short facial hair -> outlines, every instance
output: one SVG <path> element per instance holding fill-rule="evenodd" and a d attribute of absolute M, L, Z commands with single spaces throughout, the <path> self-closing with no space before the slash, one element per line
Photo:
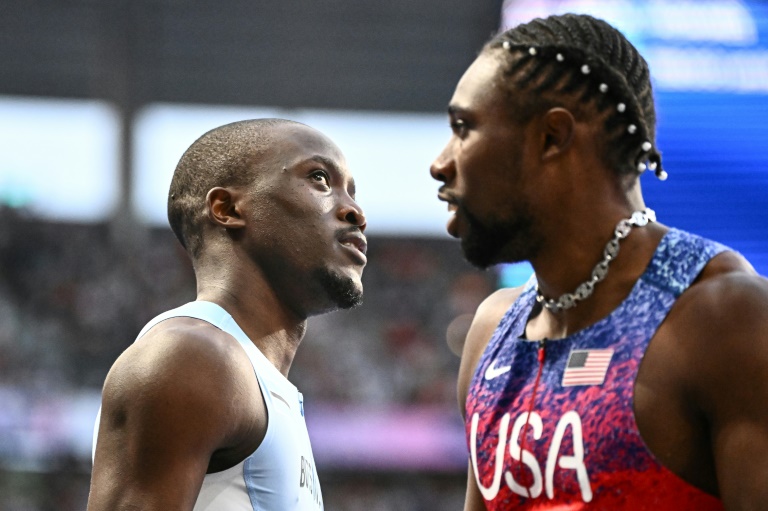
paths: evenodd
<path fill-rule="evenodd" d="M 327 268 L 319 268 L 314 271 L 314 277 L 326 294 L 329 299 L 340 309 L 349 309 L 354 308 L 362 304 L 363 298 L 363 291 L 357 285 L 353 279 L 342 275 Z"/>
<path fill-rule="evenodd" d="M 534 233 L 532 216 L 521 208 L 514 212 L 514 220 L 503 220 L 499 218 L 492 218 L 483 222 L 460 204 L 457 213 L 465 219 L 468 225 L 467 234 L 462 238 L 461 245 L 465 257 L 470 263 L 479 268 L 485 269 L 492 265 L 504 262 L 517 262 L 529 260 L 536 254 L 540 245 L 538 238 Z"/>

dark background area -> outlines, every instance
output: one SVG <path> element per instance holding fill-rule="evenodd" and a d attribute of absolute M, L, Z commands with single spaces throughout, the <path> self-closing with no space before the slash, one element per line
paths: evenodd
<path fill-rule="evenodd" d="M 108 99 L 128 107 L 156 101 L 378 110 L 443 111 L 456 81 L 482 45 L 498 28 L 501 1 L 463 2 L 456 0 L 394 0 L 386 2 L 363 2 L 348 0 L 329 0 L 320 2 L 225 0 L 215 2 L 171 0 L 68 0 L 50 1 L 4 0 L 0 11 L 0 93 L 47 96 Z"/>

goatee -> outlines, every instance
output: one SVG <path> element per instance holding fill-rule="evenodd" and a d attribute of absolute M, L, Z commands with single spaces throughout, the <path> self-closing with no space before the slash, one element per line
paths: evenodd
<path fill-rule="evenodd" d="M 349 309 L 354 308 L 362 304 L 363 298 L 363 291 L 352 278 L 344 276 L 327 268 L 318 268 L 314 273 L 315 278 L 325 292 L 330 301 L 334 303 L 337 308 L 344 309 Z"/>
<path fill-rule="evenodd" d="M 514 220 L 503 220 L 495 218 L 485 221 L 480 220 L 460 205 L 457 214 L 461 215 L 468 225 L 467 232 L 461 241 L 462 250 L 467 261 L 479 268 L 484 269 L 496 264 L 506 262 L 518 262 L 532 259 L 539 246 L 538 239 L 533 233 L 533 222 L 531 216 L 521 211 L 515 211 Z"/>

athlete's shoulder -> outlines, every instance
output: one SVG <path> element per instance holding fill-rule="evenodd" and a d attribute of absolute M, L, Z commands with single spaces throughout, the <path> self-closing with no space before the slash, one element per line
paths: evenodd
<path fill-rule="evenodd" d="M 524 287 L 502 288 L 489 295 L 479 306 L 469 329 L 463 349 L 458 381 L 458 397 L 460 409 L 464 414 L 464 405 L 471 380 L 480 358 L 497 327 L 508 310 L 523 291 Z"/>
<path fill-rule="evenodd" d="M 524 286 L 512 288 L 503 288 L 496 291 L 487 297 L 479 306 L 475 315 L 467 337 L 467 344 L 471 350 L 477 349 L 479 347 L 484 349 L 496 328 L 506 313 L 523 292 Z"/>
<path fill-rule="evenodd" d="M 685 349 L 689 357 L 699 369 L 696 373 L 706 377 L 706 368 L 711 368 L 708 378 L 718 379 L 716 375 L 727 369 L 726 361 L 737 355 L 741 362 L 734 360 L 735 366 L 744 369 L 746 364 L 756 364 L 768 370 L 768 285 L 768 279 L 758 275 L 750 264 L 740 255 L 734 252 L 726 251 L 714 257 L 707 265 L 696 280 L 679 298 L 670 313 L 666 327 L 672 331 L 677 343 Z M 761 357 L 761 353 L 766 353 L 767 357 Z"/>
<path fill-rule="evenodd" d="M 475 316 L 475 320 L 478 325 L 484 323 L 498 323 L 524 290 L 524 286 L 510 288 L 502 288 L 494 292 L 481 302 L 478 308 Z"/>
<path fill-rule="evenodd" d="M 108 504 L 98 509 L 117 509 L 110 499 L 117 498 L 138 503 L 136 508 L 164 509 L 171 498 L 185 499 L 191 507 L 207 470 L 220 466 L 221 453 L 240 456 L 243 451 L 252 452 L 266 431 L 266 411 L 262 401 L 254 398 L 259 389 L 247 356 L 236 340 L 210 323 L 189 317 L 171 317 L 153 325 L 119 357 L 108 374 L 102 392 L 102 404 L 94 460 L 94 487 L 99 489 L 98 499 Z M 121 481 L 117 489 L 113 481 Z M 221 468 L 233 466 L 229 462 Z"/>
<path fill-rule="evenodd" d="M 731 252 L 721 254 L 713 259 L 692 286 L 682 294 L 676 305 L 677 316 L 717 336 L 730 336 L 729 332 L 747 325 L 756 325 L 768 318 L 768 279 L 757 274 L 751 266 L 737 254 Z M 706 321 L 697 321 L 696 318 L 706 318 Z"/>
<path fill-rule="evenodd" d="M 235 368 L 234 362 L 246 355 L 232 336 L 209 323 L 199 319 L 181 316 L 166 319 L 153 326 L 124 351 L 115 363 L 109 374 L 126 372 L 133 373 L 139 372 L 145 375 L 162 378 L 166 374 L 185 373 L 193 367 L 193 374 L 210 369 L 220 372 Z"/>
<path fill-rule="evenodd" d="M 680 297 L 679 301 L 682 309 L 686 307 L 698 313 L 716 314 L 726 311 L 730 314 L 737 311 L 728 311 L 736 306 L 743 300 L 750 301 L 759 298 L 768 282 L 765 278 L 758 275 L 753 266 L 740 254 L 729 249 L 718 254 L 709 260 L 694 282 Z"/>
<path fill-rule="evenodd" d="M 223 420 L 237 420 L 227 401 L 220 397 L 240 395 L 253 378 L 248 378 L 253 372 L 246 354 L 234 338 L 207 322 L 190 317 L 172 317 L 155 325 L 123 352 L 107 374 L 102 394 L 102 417 L 133 415 L 140 420 L 155 420 L 163 416 L 169 421 L 191 421 L 208 422 L 216 416 Z M 154 418 L 144 415 L 145 410 L 162 410 Z"/>
<path fill-rule="evenodd" d="M 764 508 L 768 500 L 768 494 L 762 490 L 760 474 L 766 474 L 768 446 L 768 412 L 763 404 L 768 400 L 768 387 L 761 384 L 768 368 L 768 279 L 760 276 L 738 255 L 726 252 L 714 258 L 698 279 L 679 299 L 671 311 L 667 322 L 673 335 L 665 339 L 683 348 L 679 360 L 683 368 L 679 375 L 681 388 L 685 389 L 689 405 L 698 411 L 706 422 L 710 434 L 717 472 L 719 491 L 726 505 L 750 502 L 749 508 Z"/>

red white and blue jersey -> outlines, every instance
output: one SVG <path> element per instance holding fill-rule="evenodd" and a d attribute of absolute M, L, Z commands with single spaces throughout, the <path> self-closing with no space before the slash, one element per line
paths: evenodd
<path fill-rule="evenodd" d="M 692 486 L 660 464 L 644 444 L 634 418 L 633 391 L 639 365 L 653 335 L 677 299 L 689 287 L 712 257 L 728 248 L 673 228 L 663 237 L 649 265 L 626 299 L 608 316 L 593 325 L 563 339 L 546 341 L 541 374 L 537 383 L 540 363 L 539 343 L 524 339 L 525 327 L 535 301 L 535 278 L 531 280 L 500 322 L 480 360 L 466 400 L 466 435 L 477 484 L 489 510 L 603 510 L 704 511 L 724 509 L 719 499 Z"/>

